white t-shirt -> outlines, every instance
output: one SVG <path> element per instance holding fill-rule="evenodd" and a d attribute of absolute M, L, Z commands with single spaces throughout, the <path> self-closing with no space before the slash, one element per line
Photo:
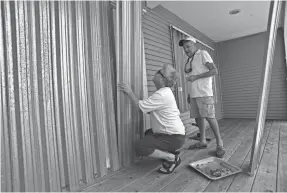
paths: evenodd
<path fill-rule="evenodd" d="M 160 89 L 153 94 L 149 98 L 142 100 L 139 101 L 139 106 L 143 113 L 149 113 L 150 111 L 151 119 L 151 126 L 153 130 L 154 133 L 175 134 L 185 135 L 185 128 L 180 118 L 180 112 L 177 106 L 176 101 L 174 95 L 172 91 L 169 87 L 165 87 Z"/>
<path fill-rule="evenodd" d="M 189 83 L 190 91 L 190 95 L 192 98 L 199 97 L 213 96 L 212 79 L 213 81 L 212 77 L 208 77 L 206 78 L 201 78 Z M 203 50 L 198 50 L 195 54 L 192 63 L 192 72 L 189 74 L 194 75 L 196 75 L 204 73 L 209 71 L 209 69 L 204 65 L 207 63 L 213 63 L 213 61 L 211 57 L 207 51 Z"/>

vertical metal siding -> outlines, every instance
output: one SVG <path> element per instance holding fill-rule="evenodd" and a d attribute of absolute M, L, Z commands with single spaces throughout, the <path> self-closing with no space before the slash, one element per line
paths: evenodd
<path fill-rule="evenodd" d="M 141 98 L 143 85 L 142 80 L 143 80 L 142 67 L 142 51 L 141 34 L 142 2 L 138 1 L 125 1 L 119 2 L 118 0 L 116 6 L 117 34 L 116 39 L 117 63 L 117 82 L 123 82 L 131 85 L 136 96 Z M 135 159 L 134 150 L 134 142 L 138 139 L 143 128 L 143 122 L 142 113 L 140 113 L 139 109 L 135 109 L 128 98 L 122 92 L 118 92 L 117 115 L 118 119 L 118 140 L 120 161 L 122 165 L 127 165 Z"/>
<path fill-rule="evenodd" d="M 109 2 L 39 2 L 8 1 L 0 3 L 0 52 L 1 93 L 0 97 L 1 111 L 0 119 L 1 123 L 1 191 L 76 191 L 93 183 L 97 177 L 106 176 L 109 168 L 114 171 L 120 168 L 118 157 L 115 112 L 113 98 L 115 91 L 112 87 L 113 81 L 113 65 L 110 61 L 111 42 L 109 42 L 111 19 Z"/>

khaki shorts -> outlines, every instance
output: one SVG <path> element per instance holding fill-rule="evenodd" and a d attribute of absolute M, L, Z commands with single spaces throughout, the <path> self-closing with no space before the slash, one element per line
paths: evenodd
<path fill-rule="evenodd" d="M 193 118 L 215 118 L 215 111 L 214 104 L 214 100 L 212 96 L 207 96 L 209 97 L 205 97 L 191 98 L 190 107 L 190 117 Z"/>

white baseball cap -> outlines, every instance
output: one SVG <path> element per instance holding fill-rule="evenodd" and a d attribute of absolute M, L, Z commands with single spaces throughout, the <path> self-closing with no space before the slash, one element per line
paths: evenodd
<path fill-rule="evenodd" d="M 184 43 L 188 41 L 192 41 L 192 42 L 196 43 L 196 39 L 190 36 L 191 37 L 186 37 L 185 39 L 181 39 L 179 42 L 179 46 L 182 47 Z"/>

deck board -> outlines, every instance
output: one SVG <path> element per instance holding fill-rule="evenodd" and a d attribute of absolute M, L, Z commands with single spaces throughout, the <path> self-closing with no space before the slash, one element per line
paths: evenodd
<path fill-rule="evenodd" d="M 228 160 L 230 158 L 237 146 L 239 146 L 241 142 L 244 138 L 244 135 L 242 135 L 248 131 L 249 130 L 247 130 L 252 123 L 251 121 L 245 121 L 235 126 L 230 134 L 224 137 L 223 136 L 224 145 L 227 150 L 227 152 L 223 159 L 226 160 Z M 211 181 L 194 171 L 192 171 L 196 177 L 196 179 L 195 180 L 190 182 L 190 184 L 182 191 L 187 192 L 195 192 L 193 191 L 199 192 L 203 192 L 209 184 Z"/>
<path fill-rule="evenodd" d="M 119 190 L 119 191 L 123 192 L 142 191 L 145 189 L 149 189 L 150 186 L 151 188 L 154 184 L 159 183 L 159 185 L 161 181 L 164 177 L 164 181 L 167 176 L 159 174 L 156 170 L 155 170 L 135 181 L 129 185 Z M 169 178 L 171 178 L 178 177 L 174 175 L 177 174 L 182 166 L 185 165 L 186 159 L 187 158 L 192 156 L 192 154 L 196 151 L 189 151 L 189 150 L 184 152 L 180 155 L 183 161 L 181 165 L 179 166 L 174 174 L 170 175 L 169 174 Z M 243 122 L 240 120 L 236 120 L 232 121 L 220 122 L 219 123 L 223 131 L 230 132 L 229 130 L 230 126 L 232 129 L 232 126 L 241 122 Z M 184 145 L 184 148 L 188 147 L 191 143 L 194 143 L 194 141 L 190 140 Z M 206 134 L 208 136 L 212 138 L 214 138 L 211 131 L 209 129 Z"/>
<path fill-rule="evenodd" d="M 287 192 L 287 152 L 287 125 L 282 122 L 280 122 L 280 130 L 279 149 L 278 165 L 277 180 L 277 192 Z"/>
<path fill-rule="evenodd" d="M 252 188 L 252 192 L 276 192 L 276 179 L 277 171 L 278 151 L 279 131 L 280 127 L 277 121 L 272 126 L 266 145 L 264 149 L 263 155 L 258 169 L 254 183 Z"/>
<path fill-rule="evenodd" d="M 254 122 L 248 126 L 247 135 L 247 137 L 246 137 L 235 151 L 231 157 L 228 161 L 231 164 L 240 168 L 242 167 L 243 162 L 248 154 L 251 148 L 253 137 L 252 132 L 253 134 L 252 128 L 254 128 L 255 124 L 255 122 Z M 235 176 L 231 176 L 231 177 L 226 178 L 216 181 L 211 182 L 208 186 L 204 191 L 207 192 L 226 192 L 227 190 L 230 186 Z"/>
<path fill-rule="evenodd" d="M 232 183 L 228 189 L 228 192 L 250 192 L 252 188 L 253 183 L 256 176 L 257 175 L 252 176 L 252 177 L 247 174 L 248 171 L 247 171 L 250 159 L 251 153 L 251 151 L 249 151 L 248 155 L 244 161 L 244 162 L 241 168 L 243 169 L 243 173 L 237 174 Z M 269 136 L 272 125 L 272 122 L 267 122 L 265 125 L 265 130 L 262 139 L 262 145 L 265 146 L 267 141 L 268 136 Z M 260 152 L 260 157 L 262 157 L 264 148 L 263 146 L 261 153 Z"/>
<path fill-rule="evenodd" d="M 224 157 L 228 162 L 242 168 L 245 172 L 223 179 L 215 181 L 211 181 L 195 171 L 187 165 L 191 162 L 206 158 L 214 155 L 216 145 L 213 133 L 209 128 L 206 135 L 212 139 L 207 149 L 197 150 L 185 150 L 189 146 L 197 141 L 191 140 L 187 140 L 180 155 L 183 161 L 173 174 L 166 175 L 160 174 L 156 171 L 160 166 L 160 161 L 148 159 L 144 159 L 108 177 L 107 177 L 83 191 L 102 192 L 160 192 L 195 192 L 199 191 L 214 192 L 231 192 L 270 191 L 287 192 L 287 166 L 286 162 L 287 158 L 287 121 L 267 121 L 265 125 L 265 129 L 262 140 L 263 147 L 260 153 L 260 164 L 253 177 L 249 176 L 246 172 L 250 159 L 254 128 L 255 124 L 255 120 L 247 119 L 227 119 L 219 121 L 220 131 L 227 153 Z"/>
<path fill-rule="evenodd" d="M 103 181 L 96 184 L 89 188 L 85 189 L 85 191 L 90 192 L 109 192 L 118 190 L 120 188 L 125 185 L 130 183 L 136 179 L 148 173 L 155 168 L 160 164 L 160 161 L 158 160 L 146 159 L 148 160 L 141 161 L 132 165 L 132 166 Z"/>
<path fill-rule="evenodd" d="M 182 157 L 182 164 L 177 168 L 176 173 L 191 172 L 191 168 L 187 166 L 190 162 L 199 160 L 210 156 L 211 153 L 212 155 L 215 149 L 215 140 L 214 140 L 208 145 L 210 146 L 206 149 L 200 150 L 189 150 L 187 156 Z M 159 179 L 151 184 L 147 187 L 144 189 L 150 192 L 154 192 L 161 191 L 171 192 L 171 190 L 165 189 L 166 188 L 164 187 L 169 185 L 169 183 L 162 183 L 162 181 L 165 182 L 165 181 L 174 183 L 174 181 L 178 176 L 179 175 L 173 176 L 175 175 L 161 175 L 160 178 L 162 179 Z M 227 129 L 222 133 L 222 137 L 223 141 L 231 135 L 236 131 L 236 127 L 228 125 L 224 128 Z M 236 121 L 233 125 L 240 125 Z"/>

